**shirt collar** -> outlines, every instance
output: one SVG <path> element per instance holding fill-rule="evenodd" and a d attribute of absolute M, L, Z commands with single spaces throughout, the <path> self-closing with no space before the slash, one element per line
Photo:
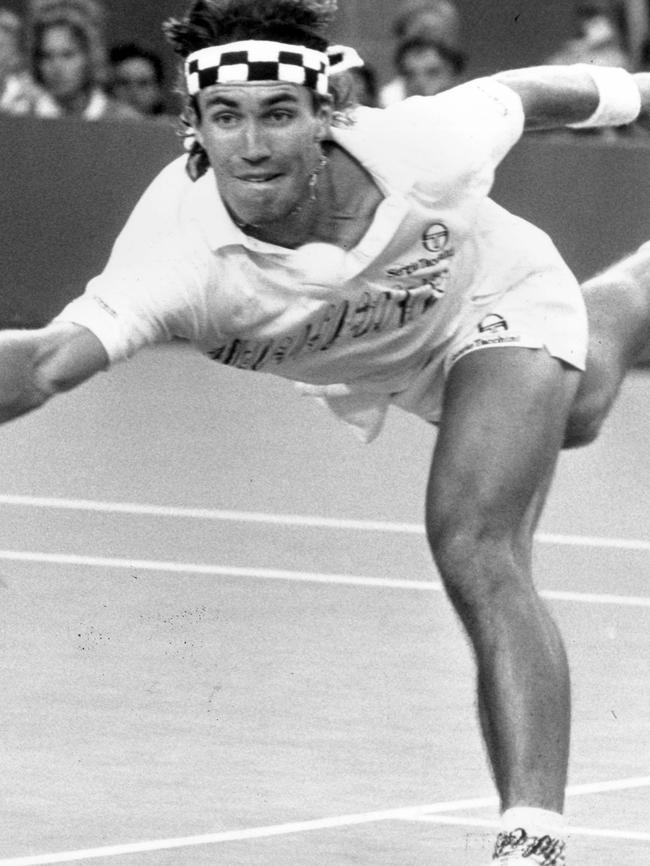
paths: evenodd
<path fill-rule="evenodd" d="M 192 184 L 191 196 L 194 202 L 194 212 L 211 249 L 215 251 L 230 245 L 242 244 L 245 236 L 233 222 L 229 215 L 219 194 L 213 170 L 209 169 Z"/>
<path fill-rule="evenodd" d="M 194 202 L 193 210 L 210 248 L 215 251 L 234 245 L 242 246 L 253 251 L 279 255 L 290 253 L 291 250 L 258 240 L 247 235 L 234 223 L 219 193 L 215 176 L 212 169 L 208 169 L 203 175 L 192 184 L 192 190 L 191 194 Z"/>

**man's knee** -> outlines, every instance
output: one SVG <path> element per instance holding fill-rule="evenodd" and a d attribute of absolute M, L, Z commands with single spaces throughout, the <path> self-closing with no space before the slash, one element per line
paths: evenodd
<path fill-rule="evenodd" d="M 529 545 L 513 533 L 492 530 L 488 521 L 467 523 L 451 521 L 438 521 L 430 516 L 427 522 L 427 536 L 432 554 L 448 596 L 463 620 L 471 621 L 479 618 L 495 604 L 501 605 L 515 587 L 525 585 L 530 572 L 529 563 Z"/>
<path fill-rule="evenodd" d="M 577 447 L 593 442 L 617 397 L 621 384 L 627 373 L 647 350 L 650 343 L 650 242 L 646 242 L 636 251 L 585 283 L 582 287 L 588 315 L 590 335 L 587 363 L 568 421 L 564 447 Z"/>
<path fill-rule="evenodd" d="M 585 400 L 577 402 L 568 419 L 563 445 L 565 449 L 584 447 L 594 442 L 599 434 L 607 413 L 607 407 L 601 402 L 594 400 Z"/>
<path fill-rule="evenodd" d="M 624 374 L 638 361 L 641 354 L 646 351 L 650 340 L 650 241 L 631 255 L 584 283 L 582 289 L 588 315 L 590 336 L 587 375 L 594 364 L 599 379 L 612 380 L 617 388 Z"/>
<path fill-rule="evenodd" d="M 615 400 L 625 373 L 615 357 L 608 355 L 602 347 L 593 347 L 589 352 L 586 369 L 568 416 L 563 446 L 565 448 L 583 447 L 595 442 Z"/>

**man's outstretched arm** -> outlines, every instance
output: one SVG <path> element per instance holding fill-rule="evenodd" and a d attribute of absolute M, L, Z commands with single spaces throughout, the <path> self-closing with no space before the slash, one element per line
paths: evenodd
<path fill-rule="evenodd" d="M 529 130 L 556 128 L 569 125 L 610 126 L 624 125 L 635 120 L 640 105 L 639 119 L 643 121 L 650 116 L 650 73 L 639 73 L 631 75 L 620 69 L 595 68 L 584 65 L 569 66 L 547 66 L 526 68 L 501 72 L 492 76 L 516 92 L 521 99 L 526 120 L 525 128 Z M 593 115 L 598 111 L 597 121 Z M 633 107 L 636 99 L 636 112 Z"/>
<path fill-rule="evenodd" d="M 73 388 L 108 366 L 108 357 L 100 341 L 87 329 L 71 323 L 55 323 L 38 330 L 12 330 L 0 332 L 0 424 L 40 407 L 53 395 Z"/>

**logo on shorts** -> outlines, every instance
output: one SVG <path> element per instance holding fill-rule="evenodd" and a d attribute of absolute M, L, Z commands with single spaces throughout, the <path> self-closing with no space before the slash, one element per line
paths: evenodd
<path fill-rule="evenodd" d="M 433 223 L 427 228 L 423 234 L 422 239 L 423 246 L 430 252 L 435 253 L 440 252 L 447 247 L 449 240 L 449 230 L 443 223 Z"/>
<path fill-rule="evenodd" d="M 497 314 L 490 314 L 485 317 L 479 325 L 479 333 L 497 333 L 500 331 L 508 331 L 508 324 L 506 320 Z"/>

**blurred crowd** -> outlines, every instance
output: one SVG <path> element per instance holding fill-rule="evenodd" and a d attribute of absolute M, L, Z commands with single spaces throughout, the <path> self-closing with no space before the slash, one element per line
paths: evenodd
<path fill-rule="evenodd" d="M 112 44 L 108 38 L 106 7 L 100 0 L 28 0 L 23 18 L 0 6 L 0 112 L 48 118 L 67 117 L 125 120 L 144 118 L 172 122 L 178 108 L 172 85 L 166 80 L 164 60 L 148 46 L 134 42 Z M 391 34 L 393 77 L 380 85 L 372 57 L 354 75 L 356 97 L 361 104 L 384 107 L 413 95 L 433 95 L 465 80 L 468 66 L 461 16 L 454 0 L 397 0 Z M 650 0 L 574 0 L 572 31 L 548 58 L 533 58 L 534 63 L 565 64 L 584 63 L 624 67 L 630 71 L 650 69 Z"/>
<path fill-rule="evenodd" d="M 28 115 L 45 118 L 78 117 L 90 120 L 132 120 L 145 117 L 161 119 L 171 118 L 172 95 L 166 84 L 162 57 L 146 46 L 132 42 L 111 45 L 107 40 L 107 24 L 106 7 L 98 0 L 29 0 L 27 12 L 23 19 L 9 10 L 0 7 L 0 111 L 16 115 Z"/>

